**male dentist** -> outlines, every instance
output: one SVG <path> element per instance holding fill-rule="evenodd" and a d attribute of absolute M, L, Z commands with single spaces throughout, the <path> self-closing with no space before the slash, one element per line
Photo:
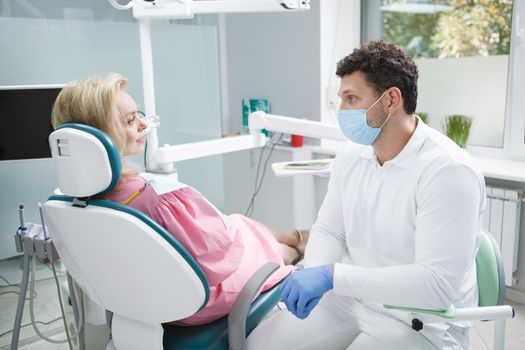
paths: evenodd
<path fill-rule="evenodd" d="M 400 48 L 382 41 L 369 42 L 338 62 L 336 74 L 341 78 L 339 94 L 342 100 L 338 114 L 339 126 L 349 140 L 334 161 L 326 196 L 312 230 L 305 254 L 305 269 L 290 274 L 281 287 L 283 300 L 288 309 L 275 313 L 252 332 L 247 341 L 247 349 L 375 349 L 468 349 L 469 322 L 442 324 L 425 324 L 421 331 L 412 330 L 410 315 L 385 309 L 382 304 L 439 310 L 447 309 L 451 303 L 458 307 L 477 307 L 477 294 L 475 258 L 485 204 L 485 190 L 484 179 L 470 156 L 445 136 L 426 125 L 416 115 L 418 69 L 413 60 Z M 341 262 L 348 251 L 350 259 L 348 263 Z"/>

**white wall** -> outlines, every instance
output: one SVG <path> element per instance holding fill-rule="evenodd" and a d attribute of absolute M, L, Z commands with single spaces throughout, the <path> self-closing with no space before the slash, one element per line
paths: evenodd
<path fill-rule="evenodd" d="M 228 214 L 239 213 L 244 215 L 254 191 L 257 165 L 261 149 L 239 152 L 223 155 L 225 198 L 223 211 Z M 292 182 L 291 178 L 276 178 L 269 166 L 265 169 L 261 167 L 261 175 L 265 173 L 262 187 L 256 198 L 252 217 L 270 227 L 285 229 L 293 227 Z M 291 152 L 281 149 L 275 149 L 269 163 L 291 160 Z M 269 152 L 265 151 L 263 161 Z"/>
<path fill-rule="evenodd" d="M 292 12 L 245 14 L 229 14 L 225 16 L 226 27 L 229 107 L 230 131 L 239 131 L 242 120 L 241 102 L 243 98 L 262 98 L 270 100 L 271 113 L 320 120 L 320 98 L 319 69 L 320 63 L 319 0 L 312 0 L 312 10 L 301 12 Z"/>
<path fill-rule="evenodd" d="M 228 88 L 229 132 L 239 131 L 242 113 L 241 102 L 243 98 L 264 98 L 270 100 L 272 113 L 289 116 L 320 120 L 321 107 L 320 58 L 320 0 L 312 0 L 312 10 L 298 13 L 240 14 L 229 14 L 225 16 L 225 27 Z M 244 213 L 254 189 L 255 171 L 260 150 L 239 152 L 223 156 L 224 180 L 224 205 L 223 210 L 227 213 Z M 271 226 L 284 228 L 293 226 L 293 211 L 291 194 L 292 184 L 290 179 L 276 178 L 270 170 L 266 169 L 265 180 L 260 194 L 257 199 L 253 217 Z M 277 149 L 268 163 L 291 160 L 291 152 Z"/>

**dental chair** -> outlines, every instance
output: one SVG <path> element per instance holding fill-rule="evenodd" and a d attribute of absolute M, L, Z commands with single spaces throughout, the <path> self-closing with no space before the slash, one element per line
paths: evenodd
<path fill-rule="evenodd" d="M 106 349 L 142 350 L 179 349 L 243 349 L 245 338 L 277 303 L 280 299 L 280 294 L 277 286 L 263 293 L 253 302 L 254 297 L 265 279 L 279 267 L 277 263 L 264 264 L 245 285 L 230 315 L 209 324 L 193 327 L 181 327 L 163 324 L 189 317 L 206 306 L 210 290 L 206 277 L 197 263 L 178 241 L 162 227 L 141 212 L 108 200 L 97 199 L 97 195 L 107 193 L 113 189 L 121 175 L 121 162 L 118 150 L 110 138 L 99 129 L 79 124 L 63 124 L 49 136 L 49 141 L 60 192 L 64 195 L 52 195 L 44 205 L 45 218 L 48 230 L 63 263 L 75 282 L 93 302 L 113 314 L 110 323 L 111 339 Z"/>
<path fill-rule="evenodd" d="M 385 308 L 404 311 L 410 313 L 412 320 L 412 328 L 417 331 L 423 329 L 425 323 L 439 323 L 459 321 L 473 321 L 477 320 L 490 321 L 495 321 L 494 346 L 494 350 L 503 350 L 505 347 L 505 326 L 506 318 L 514 318 L 514 311 L 512 307 L 508 305 L 503 305 L 505 298 L 505 280 L 503 267 L 503 263 L 498 245 L 489 232 L 482 230 L 480 237 L 480 242 L 478 252 L 476 256 L 476 263 L 478 294 L 478 308 L 456 308 L 452 304 L 447 310 L 439 311 L 385 305 Z"/>

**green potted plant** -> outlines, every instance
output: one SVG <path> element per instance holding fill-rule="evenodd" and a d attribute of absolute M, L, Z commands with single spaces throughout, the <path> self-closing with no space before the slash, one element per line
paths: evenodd
<path fill-rule="evenodd" d="M 426 112 L 416 112 L 416 115 L 418 115 L 422 121 L 426 124 L 428 124 L 428 113 Z"/>
<path fill-rule="evenodd" d="M 470 128 L 472 124 L 472 118 L 464 115 L 450 115 L 445 118 L 445 123 L 444 128 L 446 135 L 462 148 L 466 147 L 467 142 L 469 137 Z"/>

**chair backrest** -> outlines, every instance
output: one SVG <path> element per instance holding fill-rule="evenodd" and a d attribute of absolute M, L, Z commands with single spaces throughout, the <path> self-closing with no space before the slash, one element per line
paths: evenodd
<path fill-rule="evenodd" d="M 489 232 L 482 230 L 480 237 L 480 243 L 476 259 L 476 264 L 478 291 L 479 300 L 477 305 L 481 306 L 488 306 L 503 305 L 505 297 L 505 280 L 503 267 L 503 263 L 498 245 Z"/>
<path fill-rule="evenodd" d="M 111 191 L 117 183 L 121 173 L 120 155 L 117 148 L 108 136 L 96 128 L 78 124 L 65 124 L 51 134 L 49 141 L 60 190 L 65 196 L 51 196 L 44 206 L 46 224 L 62 261 L 73 278 L 98 305 L 120 315 L 146 323 L 155 324 L 176 320 L 190 316 L 205 306 L 208 300 L 209 289 L 206 277 L 192 257 L 169 232 L 145 215 L 134 209 L 103 199 L 89 199 L 95 195 Z"/>

